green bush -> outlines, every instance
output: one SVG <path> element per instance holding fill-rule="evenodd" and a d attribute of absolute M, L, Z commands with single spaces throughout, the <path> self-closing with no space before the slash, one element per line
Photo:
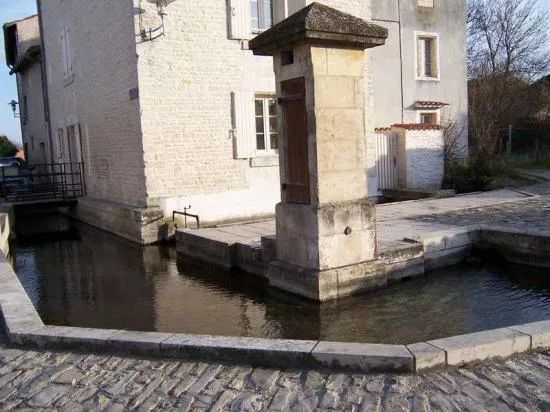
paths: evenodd
<path fill-rule="evenodd" d="M 7 157 L 14 156 L 18 153 L 18 148 L 4 135 L 0 135 L 0 157 Z"/>
<path fill-rule="evenodd" d="M 458 193 L 464 193 L 480 191 L 486 191 L 495 189 L 499 185 L 495 182 L 496 172 L 493 162 L 478 158 L 479 159 L 470 159 L 470 163 L 457 163 L 449 165 L 446 167 L 443 185 L 445 189 L 453 189 Z"/>

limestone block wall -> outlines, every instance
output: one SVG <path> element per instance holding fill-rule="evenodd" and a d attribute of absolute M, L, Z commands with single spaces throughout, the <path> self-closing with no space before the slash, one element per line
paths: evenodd
<path fill-rule="evenodd" d="M 64 162 L 81 157 L 85 165 L 85 177 L 88 197 L 140 207 L 146 206 L 145 179 L 139 101 L 135 95 L 138 85 L 137 63 L 134 20 L 134 5 L 132 0 L 105 0 L 83 1 L 47 0 L 38 2 L 42 13 L 43 39 L 50 109 L 54 162 Z M 79 125 L 82 148 L 67 139 L 67 128 L 71 125 Z M 59 129 L 64 131 L 62 137 L 58 133 Z"/>
<path fill-rule="evenodd" d="M 205 223 L 211 223 L 273 214 L 280 195 L 278 157 L 273 157 L 265 161 L 254 155 L 249 158 L 235 158 L 232 117 L 231 93 L 244 91 L 260 94 L 275 94 L 275 86 L 272 58 L 253 56 L 245 41 L 230 39 L 228 35 L 229 16 L 226 2 L 219 0 L 203 0 L 200 8 L 191 2 L 181 1 L 170 4 L 166 9 L 165 28 L 166 35 L 152 42 L 137 40 L 139 87 L 148 205 L 161 207 L 167 214 L 191 205 L 193 212 L 199 214 Z M 134 17 L 136 33 L 161 24 L 155 7 L 144 0 L 134 0 L 134 6 L 142 11 Z M 327 0 L 321 2 L 365 18 L 369 15 L 368 3 L 363 0 Z M 287 11 L 296 7 L 295 3 L 289 1 Z"/>
<path fill-rule="evenodd" d="M 225 2 L 217 0 L 204 0 L 199 8 L 192 2 L 175 2 L 168 7 L 165 22 L 166 35 L 152 42 L 139 40 L 137 45 L 142 123 L 144 140 L 144 157 L 147 180 L 147 196 L 150 205 L 160 205 L 167 214 L 191 205 L 193 212 L 199 214 L 203 222 L 214 222 L 274 213 L 274 208 L 279 199 L 278 169 L 276 157 L 260 164 L 264 167 L 251 167 L 254 163 L 251 158 L 236 159 L 234 150 L 231 93 L 246 90 L 253 99 L 253 93 L 274 94 L 275 88 L 271 58 L 254 57 L 244 41 L 228 39 L 228 14 Z M 135 18 L 135 32 L 157 26 L 160 22 L 154 6 L 144 1 L 135 0 L 135 5 L 145 11 Z"/>
<path fill-rule="evenodd" d="M 318 182 L 317 198 L 319 203 L 367 198 L 367 177 L 365 171 L 365 149 L 364 88 L 364 52 L 360 50 L 352 50 L 312 47 L 311 53 L 313 64 L 314 86 L 314 101 L 309 104 L 314 108 L 316 131 L 316 167 L 312 170 L 316 171 Z"/>
<path fill-rule="evenodd" d="M 37 164 L 47 162 L 50 158 L 50 144 L 47 133 L 47 124 L 45 118 L 42 79 L 41 61 L 38 61 L 21 73 L 17 73 L 18 93 L 19 103 L 24 102 L 20 108 L 21 112 L 22 138 L 24 145 L 26 162 Z"/>
<path fill-rule="evenodd" d="M 31 46 L 35 46 L 40 45 L 40 37 L 38 21 L 38 16 L 34 16 L 17 21 L 17 50 L 18 56 L 22 56 Z"/>
<path fill-rule="evenodd" d="M 405 125 L 392 126 L 392 133 L 395 133 L 397 137 L 397 156 L 398 184 L 400 188 L 415 189 L 440 189 L 443 180 L 444 170 L 444 147 L 443 134 L 442 130 L 437 128 L 429 129 L 423 129 L 411 124 L 409 128 Z"/>

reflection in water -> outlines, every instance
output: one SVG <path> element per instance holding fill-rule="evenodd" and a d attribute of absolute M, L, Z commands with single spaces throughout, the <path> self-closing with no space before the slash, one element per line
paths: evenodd
<path fill-rule="evenodd" d="M 140 247 L 119 238 L 71 221 L 71 228 L 77 229 L 77 236 L 70 239 L 59 238 L 46 242 L 19 243 L 12 246 L 16 271 L 44 321 L 50 324 L 141 330 L 281 338 L 397 343 L 406 343 L 545 319 L 550 319 L 550 278 L 544 272 L 515 266 L 500 268 L 488 265 L 462 265 L 444 269 L 425 277 L 393 285 L 389 288 L 321 305 L 303 300 L 269 289 L 262 280 L 250 276 L 207 268 L 195 262 L 178 258 L 174 248 L 169 246 Z"/>

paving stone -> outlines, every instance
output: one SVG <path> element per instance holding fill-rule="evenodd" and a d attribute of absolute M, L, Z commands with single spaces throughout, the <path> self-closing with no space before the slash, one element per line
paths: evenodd
<path fill-rule="evenodd" d="M 256 368 L 250 376 L 250 380 L 252 387 L 265 390 L 270 390 L 273 386 L 276 380 L 278 379 L 279 371 L 259 368 Z"/>
<path fill-rule="evenodd" d="M 210 365 L 186 391 L 187 394 L 195 395 L 201 392 L 215 377 L 218 373 L 221 368 L 221 365 Z"/>
<path fill-rule="evenodd" d="M 61 385 L 51 384 L 40 391 L 29 400 L 28 404 L 32 407 L 43 408 L 52 407 L 55 400 L 64 394 L 69 391 L 69 387 Z"/>

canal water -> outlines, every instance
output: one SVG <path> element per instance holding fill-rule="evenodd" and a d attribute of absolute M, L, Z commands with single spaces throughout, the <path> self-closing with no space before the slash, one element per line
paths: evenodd
<path fill-rule="evenodd" d="M 11 249 L 15 271 L 42 318 L 46 324 L 136 330 L 260 337 L 403 344 L 540 320 L 550 319 L 550 277 L 547 272 L 509 265 L 504 267 L 488 264 L 465 264 L 436 271 L 427 276 L 396 284 L 384 289 L 329 303 L 319 304 L 300 300 L 267 288 L 263 281 L 247 275 L 216 270 L 179 258 L 173 246 L 141 247 L 91 227 L 57 216 L 57 227 L 67 229 L 53 236 L 20 237 Z M 36 221 L 25 219 L 19 225 L 40 226 Z"/>

